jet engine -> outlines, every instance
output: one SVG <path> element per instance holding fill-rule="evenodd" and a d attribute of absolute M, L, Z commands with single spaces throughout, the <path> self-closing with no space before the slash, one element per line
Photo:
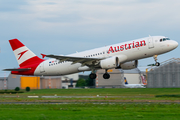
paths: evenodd
<path fill-rule="evenodd" d="M 134 60 L 134 61 L 127 62 L 120 64 L 120 68 L 125 70 L 137 68 L 138 64 L 138 60 Z"/>
<path fill-rule="evenodd" d="M 111 57 L 100 61 L 100 67 L 103 69 L 108 69 L 115 68 L 119 66 L 119 58 L 114 56 L 115 57 Z"/>

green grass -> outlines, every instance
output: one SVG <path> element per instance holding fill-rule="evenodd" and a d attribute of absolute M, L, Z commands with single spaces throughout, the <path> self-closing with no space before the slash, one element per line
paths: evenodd
<path fill-rule="evenodd" d="M 79 102 L 96 102 L 100 100 L 106 102 L 110 102 L 108 101 L 115 102 L 122 102 L 122 100 L 126 101 L 130 100 L 131 101 L 142 100 L 145 102 L 155 100 L 169 100 L 169 102 L 175 102 L 173 101 L 180 102 L 177 100 L 180 100 L 178 96 L 180 95 L 180 88 L 146 88 L 144 89 L 140 88 L 135 89 L 125 88 L 126 89 L 118 88 L 113 88 L 109 89 L 46 89 L 36 90 L 32 90 L 29 92 L 22 93 L 18 94 L 0 94 L 0 102 L 48 102 L 61 102 L 67 100 L 74 102 L 74 101 Z M 93 98 L 74 98 L 76 97 L 68 98 L 41 98 L 42 95 L 43 96 L 55 96 L 53 95 L 62 96 L 90 96 Z M 27 96 L 39 96 L 40 98 L 27 98 Z M 96 97 L 98 95 L 101 97 Z M 168 101 L 163 101 L 166 102 Z"/>
<path fill-rule="evenodd" d="M 115 120 L 119 119 L 126 120 L 134 120 L 138 119 L 147 120 L 151 119 L 156 120 L 161 120 L 159 119 L 168 120 L 179 120 L 180 118 L 180 104 L 134 104 L 136 103 L 130 104 L 95 104 L 88 103 L 84 104 L 30 104 L 32 105 L 24 104 L 17 105 L 13 104 L 1 104 L 0 107 L 0 120 L 63 120 L 61 119 L 68 120 Z"/>
<path fill-rule="evenodd" d="M 123 88 L 125 89 L 119 88 L 113 88 L 107 89 L 109 88 L 106 88 L 102 89 L 48 89 L 34 90 L 29 91 L 31 92 L 22 93 L 25 95 L 56 95 L 54 94 L 65 96 L 94 96 L 98 95 L 107 96 L 123 96 L 144 95 L 155 95 L 172 94 L 180 94 L 180 88 L 132 88 L 134 89 L 128 88 Z"/>
<path fill-rule="evenodd" d="M 0 90 L 0 94 L 11 94 L 24 93 L 26 91 L 22 90 L 17 91 L 13 90 Z"/>
<path fill-rule="evenodd" d="M 180 120 L 180 104 L 176 104 L 175 102 L 180 102 L 179 96 L 180 94 L 180 88 L 156 88 L 134 89 L 121 89 L 113 88 L 111 89 L 52 89 L 36 90 L 32 90 L 28 92 L 17 94 L 0 94 L 0 102 L 36 102 L 36 104 L 0 104 L 0 120 L 56 120 L 60 119 L 69 120 L 115 120 L 119 119 L 126 120 L 133 120 L 137 119 L 148 120 L 150 119 L 157 120 L 161 119 L 166 120 Z M 26 98 L 30 95 L 43 96 L 47 95 L 54 96 L 54 95 L 61 96 L 93 96 L 93 98 Z M 54 102 L 58 103 L 63 102 L 70 102 L 70 104 L 37 104 L 43 102 Z M 168 104 L 162 104 L 162 102 L 168 102 Z M 92 104 L 94 103 L 105 103 L 103 104 Z M 121 103 L 125 101 L 130 103 Z M 140 100 L 139 103 L 136 101 Z M 96 97 L 98 95 L 101 97 Z M 155 102 L 157 103 L 150 103 Z M 147 102 L 145 103 L 141 102 Z"/>

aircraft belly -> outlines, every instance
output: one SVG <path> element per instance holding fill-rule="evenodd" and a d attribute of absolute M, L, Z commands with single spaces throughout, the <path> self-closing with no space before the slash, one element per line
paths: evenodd
<path fill-rule="evenodd" d="M 71 65 L 71 63 L 63 63 L 65 64 L 61 64 L 56 66 L 57 65 L 50 67 L 52 66 L 48 67 L 48 69 L 46 71 L 47 75 L 63 75 L 70 74 L 78 72 L 78 69 L 79 65 L 77 64 Z"/>

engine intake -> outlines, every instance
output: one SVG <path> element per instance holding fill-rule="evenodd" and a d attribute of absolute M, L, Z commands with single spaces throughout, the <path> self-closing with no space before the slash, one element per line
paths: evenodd
<path fill-rule="evenodd" d="M 115 68 L 119 66 L 119 58 L 117 57 L 111 57 L 100 61 L 100 67 L 103 69 L 108 69 Z"/>

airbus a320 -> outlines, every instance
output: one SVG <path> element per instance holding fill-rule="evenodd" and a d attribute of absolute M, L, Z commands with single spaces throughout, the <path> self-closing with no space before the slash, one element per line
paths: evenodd
<path fill-rule="evenodd" d="M 138 60 L 149 57 L 153 57 L 155 61 L 155 65 L 158 66 L 161 64 L 157 61 L 157 56 L 161 54 L 165 53 L 177 48 L 178 44 L 177 42 L 168 38 L 164 36 L 151 36 L 121 43 L 111 45 L 103 47 L 85 51 L 67 55 L 63 56 L 64 55 L 54 55 L 52 54 L 48 55 L 42 54 L 43 58 L 46 57 L 53 59 L 42 59 L 37 56 L 29 49 L 22 43 L 17 39 L 8 40 L 11 46 L 19 65 L 19 68 L 7 69 L 3 69 L 6 71 L 11 71 L 12 74 L 23 75 L 46 76 L 55 76 L 64 75 L 81 72 L 86 71 L 92 71 L 89 76 L 92 80 L 96 78 L 95 70 L 101 69 L 105 70 L 103 77 L 105 79 L 109 79 L 110 77 L 109 73 L 106 70 L 115 68 L 120 69 L 132 69 L 138 67 Z"/>

